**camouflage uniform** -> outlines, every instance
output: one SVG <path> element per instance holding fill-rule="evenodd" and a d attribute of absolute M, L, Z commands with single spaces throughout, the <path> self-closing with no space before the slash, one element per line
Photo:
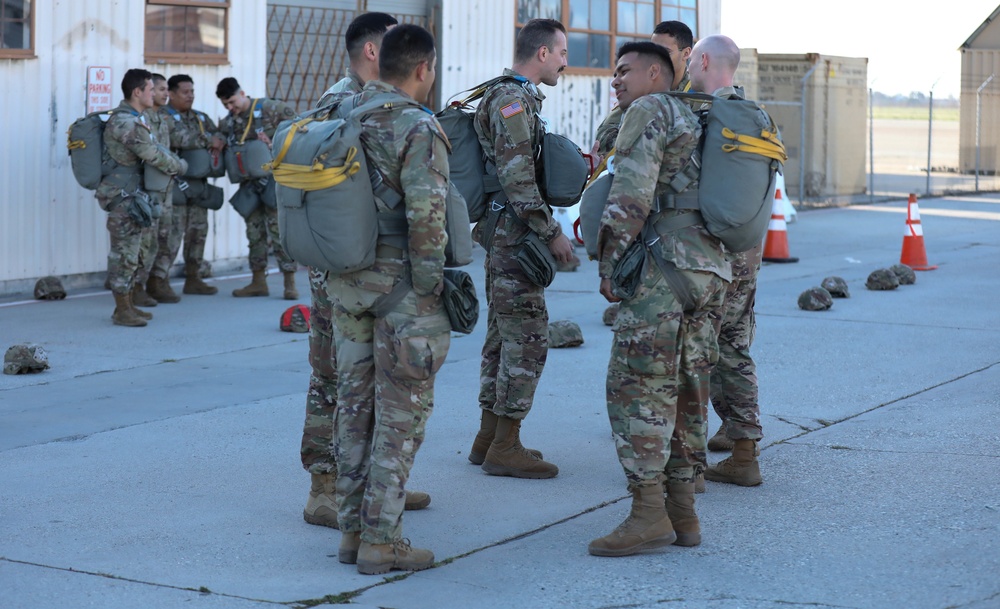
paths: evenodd
<path fill-rule="evenodd" d="M 548 316 L 543 289 L 527 279 L 516 259 L 521 240 L 532 229 L 546 243 L 561 233 L 561 228 L 538 190 L 534 154 L 540 144 L 538 118 L 544 96 L 534 86 L 512 70 L 506 68 L 502 74 L 517 77 L 520 81 L 504 81 L 490 89 L 484 96 L 476 112 L 474 125 L 486 155 L 497 167 L 498 176 L 506 199 L 506 211 L 500 215 L 485 261 L 488 313 L 486 338 L 482 352 L 479 402 L 481 408 L 502 417 L 522 420 L 531 408 L 535 391 L 546 361 L 548 346 Z M 474 237 L 484 246 L 490 236 L 483 234 L 485 220 L 475 226 Z"/>
<path fill-rule="evenodd" d="M 332 450 L 334 413 L 337 405 L 337 365 L 332 317 L 332 304 L 327 293 L 326 272 L 309 267 L 309 280 L 312 298 L 310 316 L 311 322 L 309 359 L 312 368 L 306 402 L 306 412 L 301 445 L 301 459 L 303 467 L 312 474 L 337 473 L 336 463 Z M 355 73 L 349 71 L 348 76 L 337 82 L 324 93 L 316 107 L 330 104 L 362 91 L 363 83 Z"/>
<path fill-rule="evenodd" d="M 760 268 L 763 244 L 745 252 L 726 254 L 731 264 L 733 278 L 726 292 L 719 335 L 719 359 L 711 375 L 710 388 L 712 406 L 722 421 L 728 438 L 734 440 L 741 439 L 762 440 L 762 435 L 758 399 L 758 388 L 755 363 L 750 352 L 756 329 L 754 307 L 758 273 Z M 725 87 L 713 92 L 714 96 L 728 99 L 744 97 L 735 87 Z"/>
<path fill-rule="evenodd" d="M 361 541 L 376 545 L 400 540 L 405 496 L 405 485 L 433 406 L 433 377 L 444 362 L 450 343 L 450 324 L 442 302 L 445 231 L 445 203 L 448 181 L 448 142 L 432 114 L 424 109 L 405 107 L 371 114 L 365 121 L 365 149 L 369 162 L 380 170 L 388 184 L 404 194 L 405 215 L 409 226 L 406 249 L 394 248 L 386 238 L 380 237 L 374 265 L 368 269 L 328 278 L 328 288 L 333 307 L 338 373 L 338 403 L 334 421 L 336 462 L 339 468 L 336 489 L 340 530 L 345 533 L 361 532 Z M 409 274 L 411 282 L 402 300 L 387 312 L 375 308 Z M 403 92 L 377 80 L 367 83 L 358 104 L 390 92 L 405 96 Z"/>
<path fill-rule="evenodd" d="M 608 370 L 607 385 L 608 411 L 620 461 L 631 486 L 638 487 L 660 482 L 665 471 L 670 482 L 693 482 L 696 468 L 688 463 L 669 460 L 672 436 L 704 461 L 706 444 L 704 416 L 681 415 L 678 411 L 679 387 L 685 383 L 707 387 L 709 375 L 717 356 L 717 331 L 715 323 L 731 273 L 720 243 L 699 224 L 667 233 L 650 246 L 687 286 L 694 308 L 686 312 L 656 264 L 647 257 L 642 282 L 633 298 L 623 301 L 614 326 L 615 336 Z M 689 158 L 699 141 L 699 122 L 686 106 L 663 93 L 637 99 L 625 114 L 616 143 L 618 153 L 615 179 L 601 223 L 598 243 L 601 278 L 608 278 L 651 214 L 654 196 L 666 192 L 666 185 Z M 660 217 L 672 217 L 693 211 L 665 210 Z M 700 410 L 707 409 L 707 389 Z"/>
<path fill-rule="evenodd" d="M 158 253 L 158 234 L 161 226 L 169 226 L 171 221 L 172 199 L 172 191 L 173 183 L 164 191 L 147 191 L 152 198 L 159 203 L 161 211 L 160 218 L 153 221 L 152 225 L 143 229 L 140 248 L 140 267 L 136 275 L 136 281 L 145 285 L 153 269 Z M 170 148 L 170 125 L 155 107 L 144 112 L 144 116 L 157 143 Z"/>
<path fill-rule="evenodd" d="M 614 148 L 615 142 L 622 119 L 623 113 L 620 107 L 616 105 L 610 112 L 598 128 L 595 137 L 598 147 L 597 154 L 603 158 Z M 673 90 L 680 91 L 688 91 L 690 88 L 690 79 L 686 70 L 678 87 Z"/>
<path fill-rule="evenodd" d="M 262 196 L 266 188 L 273 187 L 273 177 L 269 177 L 267 186 L 256 180 L 243 181 L 239 186 L 240 189 L 251 189 L 254 196 L 261 200 L 257 207 L 246 219 L 246 232 L 249 250 L 249 266 L 252 271 L 264 271 L 267 267 L 269 241 L 281 272 L 296 272 L 297 264 L 285 253 L 280 244 L 277 216 L 277 209 L 264 204 Z M 272 140 L 279 124 L 285 120 L 293 119 L 297 115 L 290 106 L 279 100 L 262 98 L 257 100 L 259 116 L 251 117 L 254 108 L 253 103 L 247 110 L 236 115 L 229 114 L 220 121 L 220 130 L 232 142 L 238 140 L 246 129 L 249 119 L 254 122 L 247 134 L 247 140 L 258 139 L 257 129 L 261 129 Z"/>
<path fill-rule="evenodd" d="M 104 132 L 104 140 L 109 156 L 121 166 L 114 174 L 105 177 L 96 190 L 95 195 L 102 209 L 108 212 L 107 227 L 110 235 L 111 247 L 108 258 L 109 283 L 114 294 L 126 295 L 131 291 L 139 266 L 139 252 L 142 229 L 128 213 L 130 204 L 128 199 L 122 199 L 121 191 L 133 192 L 139 188 L 142 182 L 142 163 L 147 162 L 165 173 L 176 174 L 182 167 L 178 158 L 156 147 L 151 130 L 144 117 L 134 110 L 126 101 L 122 102 L 109 119 Z"/>
<path fill-rule="evenodd" d="M 193 203 L 189 197 L 201 195 L 205 191 L 207 179 L 184 178 L 189 187 L 183 194 L 187 200 L 187 205 L 173 207 L 168 222 L 165 215 L 161 220 L 158 238 L 158 252 L 152 275 L 166 279 L 183 241 L 184 245 L 183 259 L 186 265 L 200 265 L 204 258 L 204 249 L 208 231 L 208 210 Z M 193 110 L 179 112 L 169 105 L 159 109 L 169 127 L 171 149 L 177 151 L 208 148 L 211 138 L 217 131 L 215 124 L 206 114 Z"/>

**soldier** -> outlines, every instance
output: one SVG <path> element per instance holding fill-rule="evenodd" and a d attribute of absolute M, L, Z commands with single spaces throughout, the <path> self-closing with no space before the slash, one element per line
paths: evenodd
<path fill-rule="evenodd" d="M 204 258 L 204 251 L 208 230 L 208 209 L 195 203 L 195 197 L 207 196 L 207 178 L 184 177 L 187 188 L 179 193 L 175 193 L 174 201 L 182 200 L 186 203 L 173 206 L 169 222 L 162 219 L 158 236 L 158 253 L 150 281 L 165 285 L 169 291 L 168 273 L 183 243 L 183 252 L 185 279 L 183 294 L 212 295 L 218 292 L 218 287 L 206 285 L 200 277 L 200 268 Z M 173 150 L 179 152 L 194 150 L 213 150 L 216 155 L 225 143 L 212 120 L 204 113 L 192 109 L 195 97 L 193 79 L 185 74 L 177 74 L 168 79 L 169 104 L 160 109 L 170 127 L 170 145 Z M 150 293 L 159 299 L 151 288 Z"/>
<path fill-rule="evenodd" d="M 743 253 L 726 253 L 731 265 L 733 279 L 727 288 L 719 336 L 719 358 L 710 378 L 711 402 L 722 423 L 717 433 L 707 442 L 708 450 L 733 450 L 732 456 L 706 469 L 705 479 L 747 486 L 760 485 L 762 480 L 756 455 L 757 444 L 762 438 L 758 399 L 756 368 L 750 349 L 755 333 L 754 307 L 758 273 L 761 265 L 762 248 L 761 244 Z M 698 42 L 692 51 L 690 73 L 692 89 L 726 99 L 743 99 L 742 90 L 733 87 L 733 79 L 740 60 L 739 48 L 730 38 L 714 34 Z"/>
<path fill-rule="evenodd" d="M 311 487 L 308 500 L 303 512 L 304 520 L 311 524 L 338 528 L 336 503 L 334 489 L 337 476 L 336 460 L 332 450 L 334 413 L 337 405 L 337 363 L 334 345 L 334 331 L 332 319 L 332 306 L 327 291 L 327 273 L 310 267 L 309 278 L 312 300 L 310 316 L 309 358 L 312 370 L 307 394 L 305 419 L 300 453 L 303 467 L 311 474 Z M 351 22 L 345 34 L 345 40 L 350 63 L 347 76 L 329 88 L 317 103 L 317 107 L 333 104 L 361 91 L 365 83 L 378 78 L 378 56 L 382 38 L 387 30 L 397 24 L 397 19 L 385 13 L 372 12 L 360 15 Z M 417 491 L 406 491 L 405 510 L 422 509 L 430 504 L 430 495 Z"/>
<path fill-rule="evenodd" d="M 698 168 L 691 160 L 701 134 L 698 120 L 685 105 L 666 94 L 675 78 L 670 55 L 662 46 L 649 42 L 626 43 L 619 50 L 613 85 L 624 116 L 617 140 L 616 175 L 600 227 L 598 248 L 601 293 L 610 302 L 620 302 L 607 378 L 608 413 L 617 449 L 633 498 L 630 516 L 611 533 L 590 543 L 589 553 L 601 556 L 622 556 L 671 544 L 692 545 L 700 544 L 700 529 L 694 509 L 694 467 L 669 460 L 671 438 L 676 434 L 695 450 L 704 453 L 704 424 L 678 415 L 677 390 L 683 376 L 707 379 L 716 358 L 716 318 L 731 274 L 720 242 L 706 231 L 696 210 L 679 208 L 667 185 L 680 173 L 697 183 Z M 646 258 L 632 266 L 638 285 L 630 295 L 617 274 L 623 272 L 635 246 Z M 664 475 L 666 471 L 668 497 L 664 506 Z"/>
<path fill-rule="evenodd" d="M 449 173 L 447 140 L 432 113 L 413 100 L 426 100 L 434 81 L 436 58 L 433 36 L 417 25 L 399 25 L 385 34 L 379 55 L 380 80 L 368 82 L 356 101 L 359 106 L 373 100 L 388 102 L 363 116 L 363 140 L 368 162 L 378 170 L 388 185 L 403 195 L 402 205 L 408 227 L 406 240 L 380 236 L 374 264 L 368 269 L 328 278 L 328 291 L 332 300 L 339 381 L 334 428 L 338 474 L 336 489 L 342 539 L 338 555 L 340 562 L 357 565 L 359 573 L 378 574 L 394 569 L 419 570 L 433 566 L 433 552 L 412 547 L 402 536 L 402 517 L 407 479 L 433 406 L 433 382 L 450 346 L 450 324 L 442 301 L 445 234 L 445 208 Z M 393 209 L 377 199 L 379 213 L 393 214 Z"/>
<path fill-rule="evenodd" d="M 143 230 L 142 243 L 140 250 L 140 266 L 133 294 L 133 301 L 137 306 L 150 307 L 156 306 L 158 302 L 169 303 L 177 303 L 181 299 L 171 289 L 165 273 L 161 279 L 152 275 L 155 262 L 159 255 L 159 241 L 158 237 L 161 227 L 169 228 L 171 224 L 172 198 L 172 182 L 166 190 L 148 190 L 149 194 L 158 204 L 161 210 L 160 217 L 149 227 Z M 164 76 L 153 72 L 154 106 L 143 113 L 159 146 L 170 148 L 170 126 L 167 117 L 161 113 L 161 109 L 168 103 L 168 85 Z"/>
<path fill-rule="evenodd" d="M 528 413 L 546 360 L 548 319 L 543 288 L 531 282 L 519 266 L 516 256 L 527 231 L 534 231 L 559 263 L 570 263 L 574 250 L 538 189 L 535 159 L 542 130 L 538 116 L 544 96 L 538 89 L 540 82 L 554 87 L 567 64 L 567 40 L 564 25 L 552 19 L 534 19 L 525 24 L 517 35 L 513 68 L 502 73 L 513 78 L 495 84 L 485 94 L 476 111 L 474 125 L 486 156 L 496 167 L 504 199 L 492 203 L 499 215 L 494 233 L 486 234 L 488 219 L 476 224 L 474 238 L 486 248 L 486 296 L 488 304 L 488 329 L 482 353 L 480 395 L 481 425 L 468 458 L 489 474 L 539 479 L 556 477 L 559 467 L 542 459 L 541 453 L 523 448 L 519 438 L 519 426 Z"/>
<path fill-rule="evenodd" d="M 261 180 L 248 179 L 240 182 L 239 191 L 231 200 L 251 200 L 250 211 L 245 215 L 249 254 L 249 265 L 252 272 L 251 283 L 232 292 L 235 297 L 267 296 L 269 292 L 266 280 L 267 259 L 269 246 L 273 251 L 284 277 L 284 298 L 291 301 L 298 298 L 295 282 L 296 263 L 282 249 L 279 238 L 273 175 Z M 296 116 L 294 110 L 284 102 L 266 98 L 252 99 L 246 95 L 235 78 L 227 76 L 218 83 L 216 95 L 230 114 L 220 121 L 220 129 L 227 139 L 227 144 L 231 145 L 242 139 L 257 139 L 269 146 L 279 124 Z"/>
<path fill-rule="evenodd" d="M 166 174 L 177 175 L 187 170 L 186 163 L 162 147 L 158 147 L 143 112 L 153 107 L 153 86 L 151 73 L 142 69 L 129 69 L 124 76 L 121 85 L 125 98 L 113 112 L 107 123 L 103 135 L 108 155 L 118 165 L 111 174 L 103 178 L 95 193 L 101 208 L 108 212 L 107 227 L 110 235 L 111 247 L 108 259 L 109 282 L 114 296 L 116 307 L 111 319 L 117 325 L 136 327 L 146 326 L 151 314 L 137 310 L 132 301 L 132 293 L 139 265 L 139 252 L 142 230 L 152 224 L 152 208 L 148 194 L 142 190 L 142 164 L 147 163 Z"/>

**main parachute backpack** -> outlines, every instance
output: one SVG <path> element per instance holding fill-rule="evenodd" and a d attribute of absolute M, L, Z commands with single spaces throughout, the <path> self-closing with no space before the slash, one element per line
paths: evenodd
<path fill-rule="evenodd" d="M 110 174 L 117 165 L 106 152 L 103 136 L 106 122 L 114 111 L 104 111 L 89 114 L 73 122 L 67 132 L 67 147 L 74 176 L 79 184 L 89 190 L 96 190 L 104 177 Z"/>
<path fill-rule="evenodd" d="M 271 152 L 267 145 L 260 139 L 247 139 L 254 121 L 261 118 L 260 99 L 253 99 L 246 127 L 239 140 L 235 141 L 235 134 L 232 134 L 224 152 L 225 167 L 231 183 L 237 184 L 244 181 L 264 178 L 268 177 L 268 172 L 262 167 L 271 161 Z"/>

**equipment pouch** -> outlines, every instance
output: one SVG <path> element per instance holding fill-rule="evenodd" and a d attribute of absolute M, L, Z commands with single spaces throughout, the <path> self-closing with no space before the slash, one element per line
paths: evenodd
<path fill-rule="evenodd" d="M 517 261 L 522 271 L 531 282 L 541 287 L 548 287 L 554 279 L 557 269 L 556 262 L 548 247 L 534 231 L 529 231 L 521 242 L 521 246 L 516 256 Z"/>
<path fill-rule="evenodd" d="M 143 228 L 150 227 L 154 219 L 153 213 L 153 203 L 148 194 L 139 189 L 132 193 L 121 192 L 122 199 L 121 204 L 128 206 L 127 211 L 129 215 L 137 225 Z"/>
<path fill-rule="evenodd" d="M 628 247 L 611 274 L 611 290 L 613 295 L 626 300 L 633 298 L 642 281 L 645 269 L 646 249 L 638 238 Z"/>
<path fill-rule="evenodd" d="M 260 198 L 264 206 L 270 209 L 277 209 L 276 187 L 276 183 L 273 177 L 269 176 L 258 180 L 258 183 L 264 187 L 260 191 Z"/>
<path fill-rule="evenodd" d="M 479 317 L 479 304 L 474 283 L 470 275 L 466 272 L 454 269 L 444 269 L 444 279 L 443 302 L 453 331 L 469 335 L 474 329 Z"/>
<path fill-rule="evenodd" d="M 225 200 L 223 188 L 210 184 L 206 184 L 205 189 L 198 198 L 191 199 L 193 204 L 206 209 L 216 211 L 222 208 Z"/>
<path fill-rule="evenodd" d="M 244 183 L 229 200 L 235 210 L 246 220 L 261 204 L 261 201 L 256 189 L 252 187 L 250 183 Z"/>

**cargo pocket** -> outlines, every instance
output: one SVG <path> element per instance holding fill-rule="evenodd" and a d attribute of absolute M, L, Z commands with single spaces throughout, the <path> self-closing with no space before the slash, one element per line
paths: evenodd
<path fill-rule="evenodd" d="M 444 333 L 439 335 L 423 336 L 396 336 L 393 341 L 394 357 L 393 376 L 405 379 L 420 381 L 428 380 L 440 369 L 445 360 L 450 343 L 450 334 Z"/>
<path fill-rule="evenodd" d="M 615 347 L 629 370 L 635 374 L 645 376 L 667 376 L 676 374 L 680 356 L 678 341 L 680 327 L 678 321 L 668 320 L 657 324 L 623 329 L 616 332 Z"/>

